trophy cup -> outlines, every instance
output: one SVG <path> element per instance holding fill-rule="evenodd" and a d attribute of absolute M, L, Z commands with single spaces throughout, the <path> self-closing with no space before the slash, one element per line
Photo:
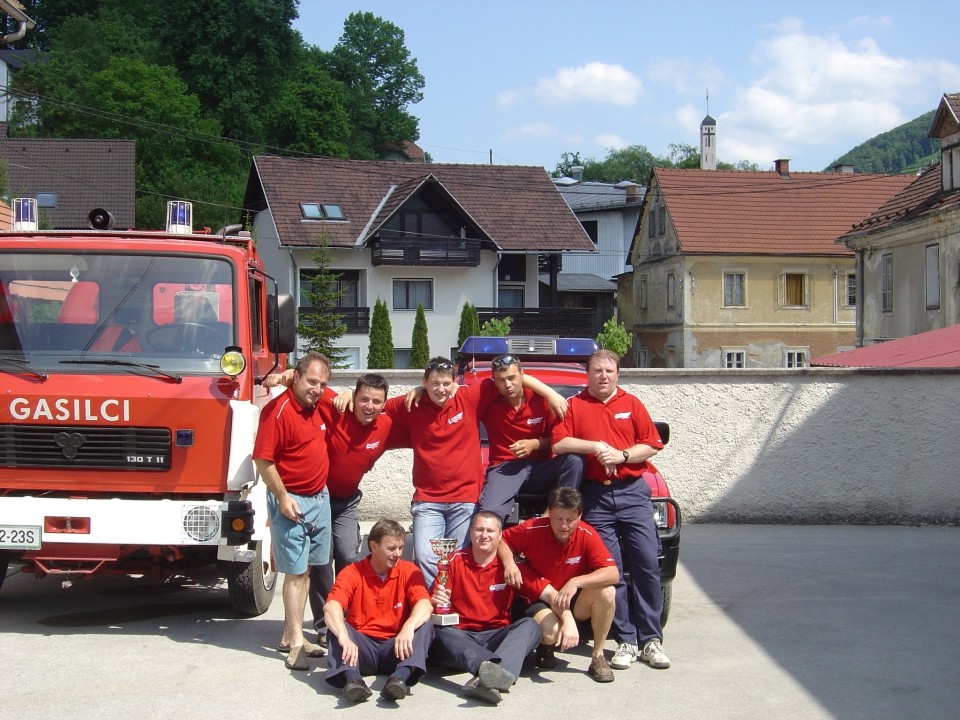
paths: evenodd
<path fill-rule="evenodd" d="M 437 587 L 448 589 L 449 577 L 449 558 L 456 549 L 458 543 L 456 539 L 450 538 L 430 538 L 430 544 L 433 551 L 438 557 L 437 566 Z M 448 602 L 436 607 L 431 619 L 432 624 L 444 626 L 459 624 L 459 615 L 453 611 L 451 606 Z"/>

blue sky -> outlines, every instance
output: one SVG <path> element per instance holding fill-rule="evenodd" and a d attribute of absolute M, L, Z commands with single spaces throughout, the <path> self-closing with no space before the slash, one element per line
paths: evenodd
<path fill-rule="evenodd" d="M 296 26 L 307 42 L 327 50 L 336 44 L 348 14 L 367 10 L 399 26 L 425 80 L 424 100 L 409 109 L 420 121 L 420 145 L 439 163 L 480 163 L 493 163 L 543 166 L 551 172 L 565 150 L 601 160 L 612 146 L 643 145 L 656 155 L 667 155 L 670 142 L 699 146 L 699 124 L 707 112 L 717 120 L 718 160 L 729 162 L 748 160 L 767 170 L 776 158 L 790 158 L 794 170 L 819 170 L 859 143 L 936 108 L 943 92 L 960 92 L 960 63 L 955 44 L 960 8 L 956 3 L 900 3 L 852 0 L 786 2 L 764 1 L 652 3 L 634 0 L 607 3 L 528 0 L 449 1 L 421 0 L 302 0 Z"/>

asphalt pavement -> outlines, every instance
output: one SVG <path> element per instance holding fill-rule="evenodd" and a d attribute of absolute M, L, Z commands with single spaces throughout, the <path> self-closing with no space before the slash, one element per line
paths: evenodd
<path fill-rule="evenodd" d="M 960 527 L 686 525 L 681 539 L 681 562 L 664 647 L 674 663 L 670 670 L 654 670 L 638 664 L 617 673 L 615 683 L 600 686 L 587 677 L 588 647 L 560 655 L 556 671 L 527 671 L 496 709 L 457 694 L 466 674 L 433 671 L 399 704 L 373 699 L 353 707 L 323 682 L 325 660 L 316 661 L 309 672 L 289 672 L 275 648 L 281 632 L 282 608 L 279 591 L 268 614 L 244 620 L 232 614 L 224 589 L 212 572 L 161 584 L 143 579 L 109 577 L 74 581 L 69 588 L 53 577 L 40 580 L 21 574 L 9 576 L 0 592 L 0 718 L 14 720 L 65 716 L 100 720 L 191 717 L 290 718 L 328 717 L 332 711 L 366 717 L 383 712 L 397 718 L 443 717 L 458 710 L 501 717 L 708 718 L 767 719 L 774 718 L 955 718 L 960 709 Z M 376 692 L 383 686 L 383 677 L 370 680 Z"/>

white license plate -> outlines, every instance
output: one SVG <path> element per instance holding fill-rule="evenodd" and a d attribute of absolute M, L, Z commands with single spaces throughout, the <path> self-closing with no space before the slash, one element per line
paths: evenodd
<path fill-rule="evenodd" d="M 37 549 L 41 549 L 41 527 L 37 526 L 25 526 L 3 525 L 0 528 L 0 549 L 26 550 Z"/>

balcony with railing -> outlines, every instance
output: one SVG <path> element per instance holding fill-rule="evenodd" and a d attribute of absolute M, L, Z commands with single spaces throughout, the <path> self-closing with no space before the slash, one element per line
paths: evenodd
<path fill-rule="evenodd" d="M 510 329 L 511 335 L 521 335 L 567 337 L 596 337 L 602 329 L 603 321 L 599 317 L 596 309 L 586 308 L 543 307 L 537 308 L 506 308 L 478 307 L 477 311 L 480 325 L 492 318 L 512 318 Z"/>
<path fill-rule="evenodd" d="M 346 334 L 364 334 L 369 333 L 370 319 L 370 307 L 337 307 L 333 312 L 341 316 L 347 328 Z M 300 306 L 297 311 L 301 316 L 307 314 L 315 313 L 319 312 L 317 308 L 309 306 Z"/>
<path fill-rule="evenodd" d="M 460 267 L 477 267 L 480 263 L 481 244 L 479 240 L 461 239 L 419 239 L 380 237 L 372 243 L 372 265 L 377 266 L 389 265 L 396 266 L 437 266 Z"/>

